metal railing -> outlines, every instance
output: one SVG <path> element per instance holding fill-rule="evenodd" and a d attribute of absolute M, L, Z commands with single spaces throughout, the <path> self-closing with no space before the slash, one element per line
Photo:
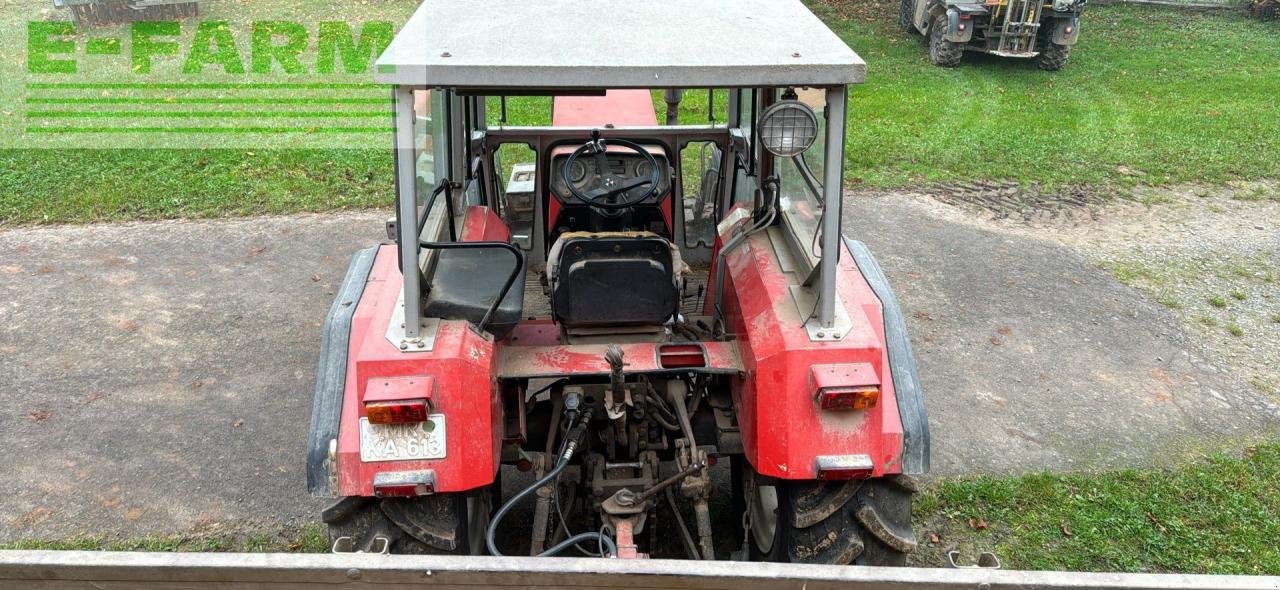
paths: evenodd
<path fill-rule="evenodd" d="M 812 566 L 764 563 L 509 557 L 400 556 L 365 554 L 259 554 L 0 551 L 0 589 L 62 590 L 95 589 L 165 590 L 186 589 L 294 590 L 320 588 L 399 590 L 417 589 L 516 588 L 750 590 L 806 589 L 816 590 L 1280 590 L 1280 577 L 1044 572 L 997 570 Z"/>

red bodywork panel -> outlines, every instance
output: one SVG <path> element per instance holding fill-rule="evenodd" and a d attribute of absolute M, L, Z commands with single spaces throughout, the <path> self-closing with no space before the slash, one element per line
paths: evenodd
<path fill-rule="evenodd" d="M 608 376 L 611 370 L 604 358 L 607 345 L 595 344 L 561 345 L 558 339 L 558 331 L 551 322 L 546 322 L 552 330 L 547 339 L 538 341 L 527 337 L 528 330 L 537 328 L 526 324 L 542 324 L 542 322 L 522 322 L 513 333 L 512 342 L 499 351 L 499 374 L 504 378 L 526 378 L 572 376 Z M 642 343 L 627 343 L 618 345 L 623 352 L 627 371 L 633 373 L 652 373 L 677 370 L 661 366 L 660 352 L 673 344 Z M 704 371 L 713 373 L 738 374 L 744 369 L 736 343 L 730 342 L 703 342 L 692 344 L 702 349 L 705 361 Z M 684 346 L 690 343 L 679 343 Z"/>
<path fill-rule="evenodd" d="M 724 304 L 727 318 L 737 336 L 746 375 L 733 389 L 746 457 L 760 474 L 786 479 L 817 480 L 816 458 L 825 455 L 866 454 L 874 461 L 874 477 L 901 472 L 900 459 L 903 447 L 903 434 L 888 363 L 880 301 L 863 278 L 843 244 L 837 284 L 839 296 L 853 324 L 850 332 L 839 342 L 811 342 L 802 315 L 792 297 L 788 277 L 782 272 L 769 237 L 764 231 L 753 236 L 728 255 Z M 811 369 L 815 365 L 854 365 L 866 363 L 875 375 L 845 375 L 842 380 L 878 381 L 882 387 L 878 403 L 871 409 L 860 411 L 821 410 L 815 400 L 818 384 Z M 820 369 L 820 379 L 834 379 L 839 375 Z"/>
<path fill-rule="evenodd" d="M 508 242 L 510 238 L 509 228 L 490 207 L 469 205 L 464 213 L 464 220 L 460 240 L 466 242 L 477 242 L 481 241 L 496 242 Z"/>
<path fill-rule="evenodd" d="M 433 469 L 438 492 L 463 491 L 490 484 L 499 464 L 502 409 L 493 376 L 496 360 L 493 341 L 476 333 L 465 321 L 441 321 L 432 352 L 402 353 L 385 338 L 388 323 L 400 293 L 402 281 L 395 245 L 381 247 L 353 319 L 346 391 L 357 394 L 345 396 L 338 447 L 339 494 L 373 496 L 373 477 L 377 472 Z M 429 461 L 394 461 L 363 463 L 360 458 L 359 419 L 365 416 L 363 402 L 387 400 L 387 382 L 402 385 L 407 381 L 393 377 L 417 377 L 424 390 L 419 396 L 430 400 L 432 411 L 446 416 L 446 458 Z M 460 240 L 509 242 L 509 229 L 489 207 L 469 206 L 465 211 Z M 399 386 L 393 398 L 404 399 L 409 394 Z"/>
<path fill-rule="evenodd" d="M 500 398 L 495 392 L 493 374 L 496 361 L 493 341 L 476 333 L 466 321 L 441 321 L 432 351 L 424 353 L 403 353 L 384 336 L 403 285 L 395 245 L 384 245 L 379 250 L 362 297 L 353 318 L 347 376 L 337 454 L 338 494 L 344 496 L 373 496 L 373 477 L 377 472 L 432 470 L 436 473 L 436 492 L 466 491 L 492 483 L 499 463 L 502 410 Z M 370 383 L 380 384 L 391 377 L 431 376 L 435 386 L 431 396 L 433 412 L 446 416 L 446 455 L 442 460 L 361 462 L 359 422 L 364 415 L 363 401 Z"/>
<path fill-rule="evenodd" d="M 554 98 L 553 109 L 553 127 L 586 127 L 603 128 L 609 125 L 616 127 L 657 126 L 657 118 L 652 95 L 649 90 L 625 89 L 627 90 L 608 90 L 604 96 L 559 96 Z"/>

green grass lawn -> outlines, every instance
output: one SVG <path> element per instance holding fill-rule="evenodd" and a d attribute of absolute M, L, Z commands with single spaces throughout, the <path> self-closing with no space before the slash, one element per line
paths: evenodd
<path fill-rule="evenodd" d="M 1043 474 L 1012 478 L 990 477 L 945 482 L 926 493 L 916 505 L 916 530 L 925 550 L 936 562 L 947 548 L 960 547 L 973 559 L 978 551 L 994 550 L 1008 568 L 1082 571 L 1175 572 L 1280 575 L 1280 443 L 1251 448 L 1241 457 L 1219 456 L 1171 471 L 1130 470 L 1096 475 Z M 930 547 L 931 535 L 938 537 Z"/>
<path fill-rule="evenodd" d="M 1280 176 L 1280 118 L 1274 109 L 1280 90 L 1280 25 L 1255 21 L 1234 13 L 1210 13 L 1136 7 L 1089 7 L 1082 20 L 1080 41 L 1066 69 L 1056 73 L 1039 72 L 1030 62 L 967 54 L 961 68 L 943 69 L 928 65 L 923 38 L 905 36 L 887 18 L 841 20 L 837 30 L 868 62 L 868 82 L 854 91 L 848 153 L 850 180 L 874 186 L 888 186 L 919 181 L 1002 178 L 1053 185 L 1119 183 L 1223 182 L 1232 179 Z M 834 9 L 822 10 L 829 21 L 838 18 Z"/>
<path fill-rule="evenodd" d="M 250 150 L 41 150 L 21 152 L 0 152 L 0 223 L 49 223 L 287 213 L 388 206 L 393 185 L 392 169 L 387 165 L 389 151 L 337 150 L 322 151 Z"/>
<path fill-rule="evenodd" d="M 1280 25 L 1254 21 L 1233 13 L 1209 13 L 1129 7 L 1092 7 L 1085 15 L 1080 43 L 1068 68 L 1055 74 L 1038 71 L 1028 62 L 968 54 L 962 67 L 949 71 L 928 65 L 923 41 L 897 31 L 891 6 L 814 1 L 813 6 L 868 62 L 868 82 L 853 91 L 848 146 L 848 175 L 850 184 L 880 187 L 961 180 L 1008 179 L 1051 186 L 1195 182 L 1222 183 L 1230 180 L 1280 177 L 1280 119 L 1273 110 L 1280 91 Z M 0 225 L 280 213 L 389 205 L 393 181 L 389 149 L 254 150 L 213 148 L 154 150 L 0 150 Z M 413 2 L 401 1 L 362 7 L 360 17 L 402 20 Z M 316 3 L 275 0 L 254 5 L 270 14 L 315 10 Z M 6 81 L 3 94 L 15 100 L 23 85 Z M 214 3 L 205 18 L 226 17 L 227 7 Z M 706 111 L 702 97 L 689 98 L 690 109 Z M 545 119 L 542 107 L 523 107 Z M 21 117 L 6 104 L 5 118 Z M 12 56 L 0 69 L 13 71 Z"/>
<path fill-rule="evenodd" d="M 1239 457 L 1217 456 L 1174 470 L 1132 470 L 1094 474 L 1045 474 L 944 481 L 931 485 L 916 499 L 915 530 L 921 547 L 913 561 L 922 566 L 942 566 L 946 550 L 957 548 L 971 560 L 981 551 L 995 551 L 1007 569 L 1280 575 L 1280 474 L 1280 443 L 1255 447 Z M 179 551 L 270 551 L 327 552 L 327 536 L 321 525 L 308 525 L 299 530 L 260 532 L 238 536 L 176 536 L 129 539 L 87 537 L 56 541 L 28 541 L 0 545 L 0 549 Z"/>

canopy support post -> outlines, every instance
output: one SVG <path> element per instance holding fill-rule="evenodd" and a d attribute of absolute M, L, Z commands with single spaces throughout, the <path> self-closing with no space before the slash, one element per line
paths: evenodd
<path fill-rule="evenodd" d="M 416 167 L 414 95 L 411 88 L 396 86 L 394 93 L 395 98 L 396 140 L 395 150 L 397 181 L 397 202 L 400 234 L 399 239 L 400 264 L 403 275 L 403 337 L 406 342 L 420 338 L 421 308 L 421 282 L 419 264 L 419 239 L 417 235 L 418 221 Z"/>
<path fill-rule="evenodd" d="M 821 291 L 819 295 L 819 323 L 824 328 L 834 328 L 836 319 L 836 276 L 840 250 L 842 190 L 844 167 L 844 151 L 847 103 L 847 87 L 843 85 L 827 89 L 827 122 L 824 161 L 825 173 L 823 193 L 821 281 Z"/>

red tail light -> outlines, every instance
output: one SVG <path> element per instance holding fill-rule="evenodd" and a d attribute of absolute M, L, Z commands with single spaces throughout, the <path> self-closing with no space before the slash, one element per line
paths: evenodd
<path fill-rule="evenodd" d="M 425 470 L 423 471 L 399 472 L 384 472 L 376 474 L 374 478 L 374 496 L 379 497 L 415 497 L 434 493 L 435 475 L 433 470 Z"/>
<path fill-rule="evenodd" d="M 818 394 L 818 403 L 823 410 L 866 410 L 874 407 L 878 401 L 880 390 L 878 386 L 865 386 L 863 387 L 842 387 L 822 389 Z"/>
<path fill-rule="evenodd" d="M 666 369 L 690 368 L 707 367 L 706 351 L 700 345 L 694 344 L 661 345 L 658 349 L 659 365 Z"/>
<path fill-rule="evenodd" d="M 845 364 L 811 365 L 811 382 L 814 388 L 814 398 L 821 409 L 834 411 L 865 410 L 876 407 L 881 391 L 880 381 L 870 363 L 849 363 Z"/>
<path fill-rule="evenodd" d="M 371 424 L 397 424 L 423 422 L 427 420 L 430 409 L 430 405 L 426 399 L 407 400 L 372 402 L 365 402 L 366 416 Z"/>
<path fill-rule="evenodd" d="M 395 424 L 416 423 L 426 421 L 433 408 L 434 390 L 434 378 L 430 376 L 417 376 L 374 379 L 369 380 L 362 398 L 365 414 L 371 424 Z"/>

